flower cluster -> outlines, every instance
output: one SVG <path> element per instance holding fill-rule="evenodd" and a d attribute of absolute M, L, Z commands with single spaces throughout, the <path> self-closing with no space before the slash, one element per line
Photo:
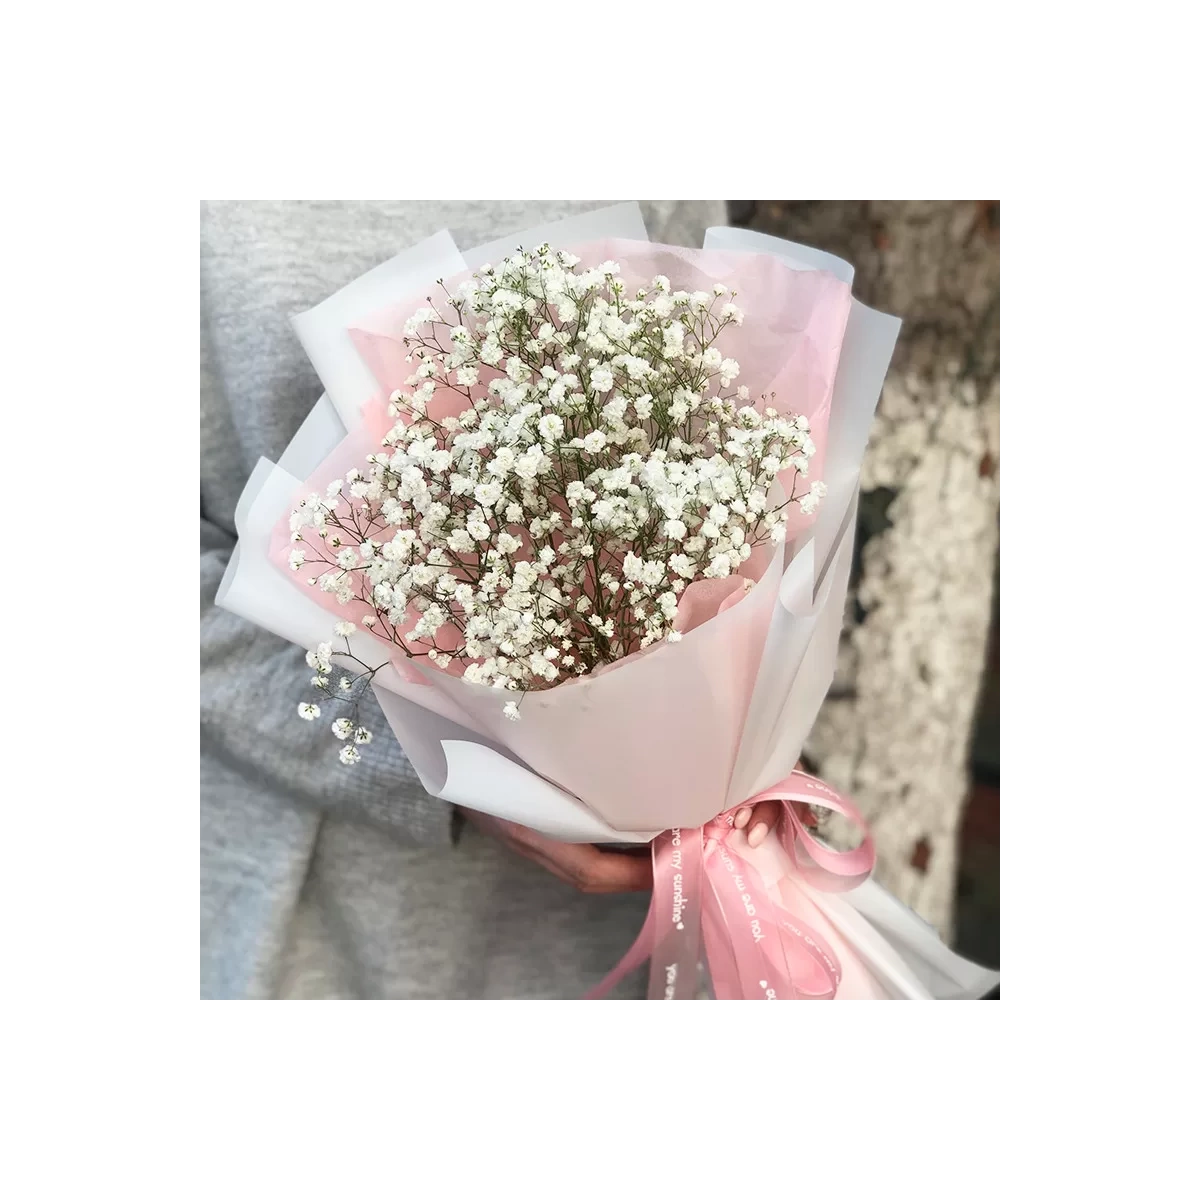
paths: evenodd
<path fill-rule="evenodd" d="M 351 659 L 364 668 L 363 674 L 342 674 L 334 686 L 332 661 L 335 655 L 332 643 L 322 643 L 306 655 L 306 664 L 317 673 L 311 679 L 312 686 L 323 696 L 334 702 L 349 706 L 350 716 L 337 718 L 332 725 L 332 733 L 340 741 L 347 743 L 340 748 L 339 759 L 343 764 L 352 765 L 362 758 L 357 746 L 369 744 L 373 738 L 372 732 L 359 723 L 358 717 L 361 698 L 378 668 L 370 668 L 351 652 L 349 638 L 356 628 L 353 623 L 343 621 L 336 624 L 334 630 L 336 635 L 346 640 L 346 651 L 337 653 L 338 657 Z M 321 717 L 321 706 L 308 702 L 298 704 L 298 714 L 303 720 L 314 721 Z"/>
<path fill-rule="evenodd" d="M 708 293 L 675 290 L 663 275 L 631 294 L 614 261 L 583 270 L 577 257 L 542 246 L 481 270 L 452 295 L 415 313 L 404 328 L 413 375 L 389 400 L 396 422 L 364 466 L 304 501 L 292 515 L 292 569 L 314 571 L 308 581 L 345 604 L 360 600 L 371 610 L 361 623 L 373 633 L 469 681 L 519 693 L 548 687 L 679 634 L 674 627 L 679 598 L 692 580 L 735 575 L 760 543 L 783 541 L 790 505 L 811 513 L 825 491 L 819 482 L 798 491 L 815 449 L 806 418 L 754 407 L 746 387 L 733 387 L 741 368 L 715 344 L 723 330 L 744 320 L 726 287 Z M 505 711 L 519 717 L 515 699 Z"/>

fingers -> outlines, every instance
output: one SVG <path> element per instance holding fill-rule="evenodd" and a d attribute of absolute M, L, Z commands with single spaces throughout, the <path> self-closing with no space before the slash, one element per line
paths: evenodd
<path fill-rule="evenodd" d="M 653 882 L 653 864 L 649 855 L 637 855 L 605 851 L 593 845 L 560 843 L 524 826 L 493 819 L 492 827 L 511 848 L 540 865 L 565 882 L 588 894 L 604 894 L 649 890 Z"/>
<path fill-rule="evenodd" d="M 753 848 L 761 844 L 777 823 L 781 814 L 781 802 L 772 800 L 759 803 L 742 808 L 734 818 L 734 827 L 740 829 L 748 827 L 747 844 Z"/>
<path fill-rule="evenodd" d="M 552 859 L 560 877 L 564 876 L 581 891 L 590 894 L 604 894 L 649 890 L 653 882 L 653 865 L 650 857 L 608 852 L 591 845 L 551 843 L 551 848 L 544 853 Z"/>
<path fill-rule="evenodd" d="M 561 880 L 587 894 L 606 894 L 650 890 L 653 885 L 653 864 L 649 855 L 605 851 L 593 845 L 561 843 L 519 824 L 463 809 L 467 818 L 523 856 L 538 864 Z M 752 848 L 760 846 L 780 819 L 782 808 L 780 801 L 763 801 L 740 809 L 734 817 L 734 828 L 747 830 L 747 844 Z"/>

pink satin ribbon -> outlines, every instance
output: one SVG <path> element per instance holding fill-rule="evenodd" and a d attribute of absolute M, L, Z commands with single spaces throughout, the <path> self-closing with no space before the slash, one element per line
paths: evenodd
<path fill-rule="evenodd" d="M 666 830 L 652 842 L 654 881 L 650 910 L 640 934 L 614 970 L 584 998 L 598 1000 L 649 957 L 651 965 L 648 999 L 695 999 L 699 980 L 698 966 L 703 948 L 716 999 L 835 999 L 842 969 L 833 950 L 814 928 L 772 900 L 760 873 L 738 850 L 747 846 L 744 835 L 733 827 L 734 813 L 741 807 L 770 800 L 782 800 L 783 817 L 771 836 L 780 838 L 796 880 L 827 893 L 849 890 L 869 878 L 876 854 L 863 817 L 849 800 L 817 778 L 796 770 L 788 778 L 698 828 Z M 840 853 L 818 842 L 806 829 L 795 806 L 801 802 L 830 809 L 848 817 L 865 836 L 858 848 Z"/>

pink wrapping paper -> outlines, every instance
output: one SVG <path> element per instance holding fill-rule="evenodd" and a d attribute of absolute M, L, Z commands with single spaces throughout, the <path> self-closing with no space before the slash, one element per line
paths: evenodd
<path fill-rule="evenodd" d="M 380 641 L 405 679 L 430 685 L 475 728 L 548 780 L 577 797 L 614 828 L 640 832 L 701 825 L 723 810 L 767 633 L 779 593 L 785 549 L 781 546 L 757 553 L 744 574 L 716 589 L 710 580 L 691 585 L 680 601 L 683 640 L 630 656 L 600 672 L 523 696 L 519 723 L 503 718 L 502 708 L 511 695 L 466 682 L 452 674 L 411 660 L 389 642 Z M 719 282 L 733 289 L 746 322 L 722 331 L 720 348 L 742 365 L 739 380 L 762 408 L 761 394 L 775 392 L 769 403 L 781 411 L 807 415 L 816 447 L 808 478 L 821 479 L 833 384 L 850 304 L 849 287 L 825 271 L 796 272 L 769 255 L 695 250 L 620 240 L 607 240 L 570 248 L 588 265 L 614 258 L 628 287 L 646 286 L 657 273 L 669 276 L 673 288 L 710 291 Z M 386 397 L 413 373 L 403 345 L 403 322 L 437 289 L 380 311 L 349 332 L 380 387 L 378 394 L 362 408 L 362 421 L 308 479 L 297 499 L 318 492 L 353 466 L 362 466 L 392 422 L 386 411 Z M 275 529 L 271 557 L 313 599 L 339 618 L 359 622 L 370 609 L 361 601 L 342 606 L 287 567 L 286 558 L 294 546 L 286 519 Z M 435 395 L 430 411 L 459 412 L 463 398 L 450 391 Z M 789 541 L 808 539 L 812 520 L 791 512 Z M 452 294 L 464 276 L 445 281 Z M 422 689 L 407 693 L 419 701 Z"/>

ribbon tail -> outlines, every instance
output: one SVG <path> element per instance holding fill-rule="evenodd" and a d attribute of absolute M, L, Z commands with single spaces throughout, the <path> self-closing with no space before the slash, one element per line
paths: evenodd
<path fill-rule="evenodd" d="M 601 998 L 644 961 L 651 960 L 649 999 L 693 999 L 697 995 L 700 957 L 703 949 L 716 999 L 835 999 L 843 972 L 833 949 L 814 925 L 800 915 L 822 912 L 806 891 L 839 892 L 853 889 L 869 877 L 876 856 L 866 822 L 851 801 L 817 778 L 797 771 L 750 801 L 782 800 L 783 823 L 772 835 L 781 847 L 789 870 L 773 895 L 755 865 L 744 835 L 734 830 L 731 811 L 695 830 L 670 829 L 653 841 L 654 884 L 649 913 L 637 939 L 614 969 L 585 998 Z M 800 802 L 843 813 L 865 836 L 855 850 L 837 851 L 814 838 L 804 826 L 796 806 Z"/>
<path fill-rule="evenodd" d="M 700 916 L 700 891 L 703 881 L 703 833 L 699 830 L 672 829 L 658 836 L 652 844 L 654 879 L 650 908 L 645 922 L 633 944 L 613 970 L 583 998 L 601 999 L 622 979 L 647 960 L 652 960 L 648 999 L 695 999 L 698 988 L 701 939 Z"/>
<path fill-rule="evenodd" d="M 647 999 L 694 1000 L 698 994 L 702 904 L 701 891 L 704 881 L 703 834 L 700 829 L 684 830 L 676 828 L 661 835 L 654 844 L 655 890 L 652 911 L 656 926 Z"/>
<path fill-rule="evenodd" d="M 784 998 L 791 989 L 785 985 L 786 962 L 779 951 L 772 957 L 764 944 L 770 939 L 778 940 L 778 930 L 766 919 L 767 897 L 754 871 L 723 842 L 719 840 L 715 852 L 705 861 L 712 895 L 719 912 L 712 924 L 724 927 L 730 953 L 725 959 L 725 977 L 718 986 L 714 979 L 714 988 L 728 998 L 761 999 Z M 733 970 L 728 971 L 731 959 Z"/>
<path fill-rule="evenodd" d="M 706 888 L 703 901 L 702 924 L 704 951 L 715 1000 L 742 999 L 742 990 L 738 983 L 739 975 L 736 956 L 728 923 L 721 906 L 719 895 L 710 880 L 706 880 Z"/>
<path fill-rule="evenodd" d="M 841 976 L 841 967 L 831 949 L 810 926 L 772 901 L 759 872 L 727 840 L 719 842 L 706 864 L 715 909 L 711 921 L 706 923 L 706 941 L 719 931 L 720 937 L 709 948 L 715 986 L 718 998 L 759 999 L 834 999 Z"/>

